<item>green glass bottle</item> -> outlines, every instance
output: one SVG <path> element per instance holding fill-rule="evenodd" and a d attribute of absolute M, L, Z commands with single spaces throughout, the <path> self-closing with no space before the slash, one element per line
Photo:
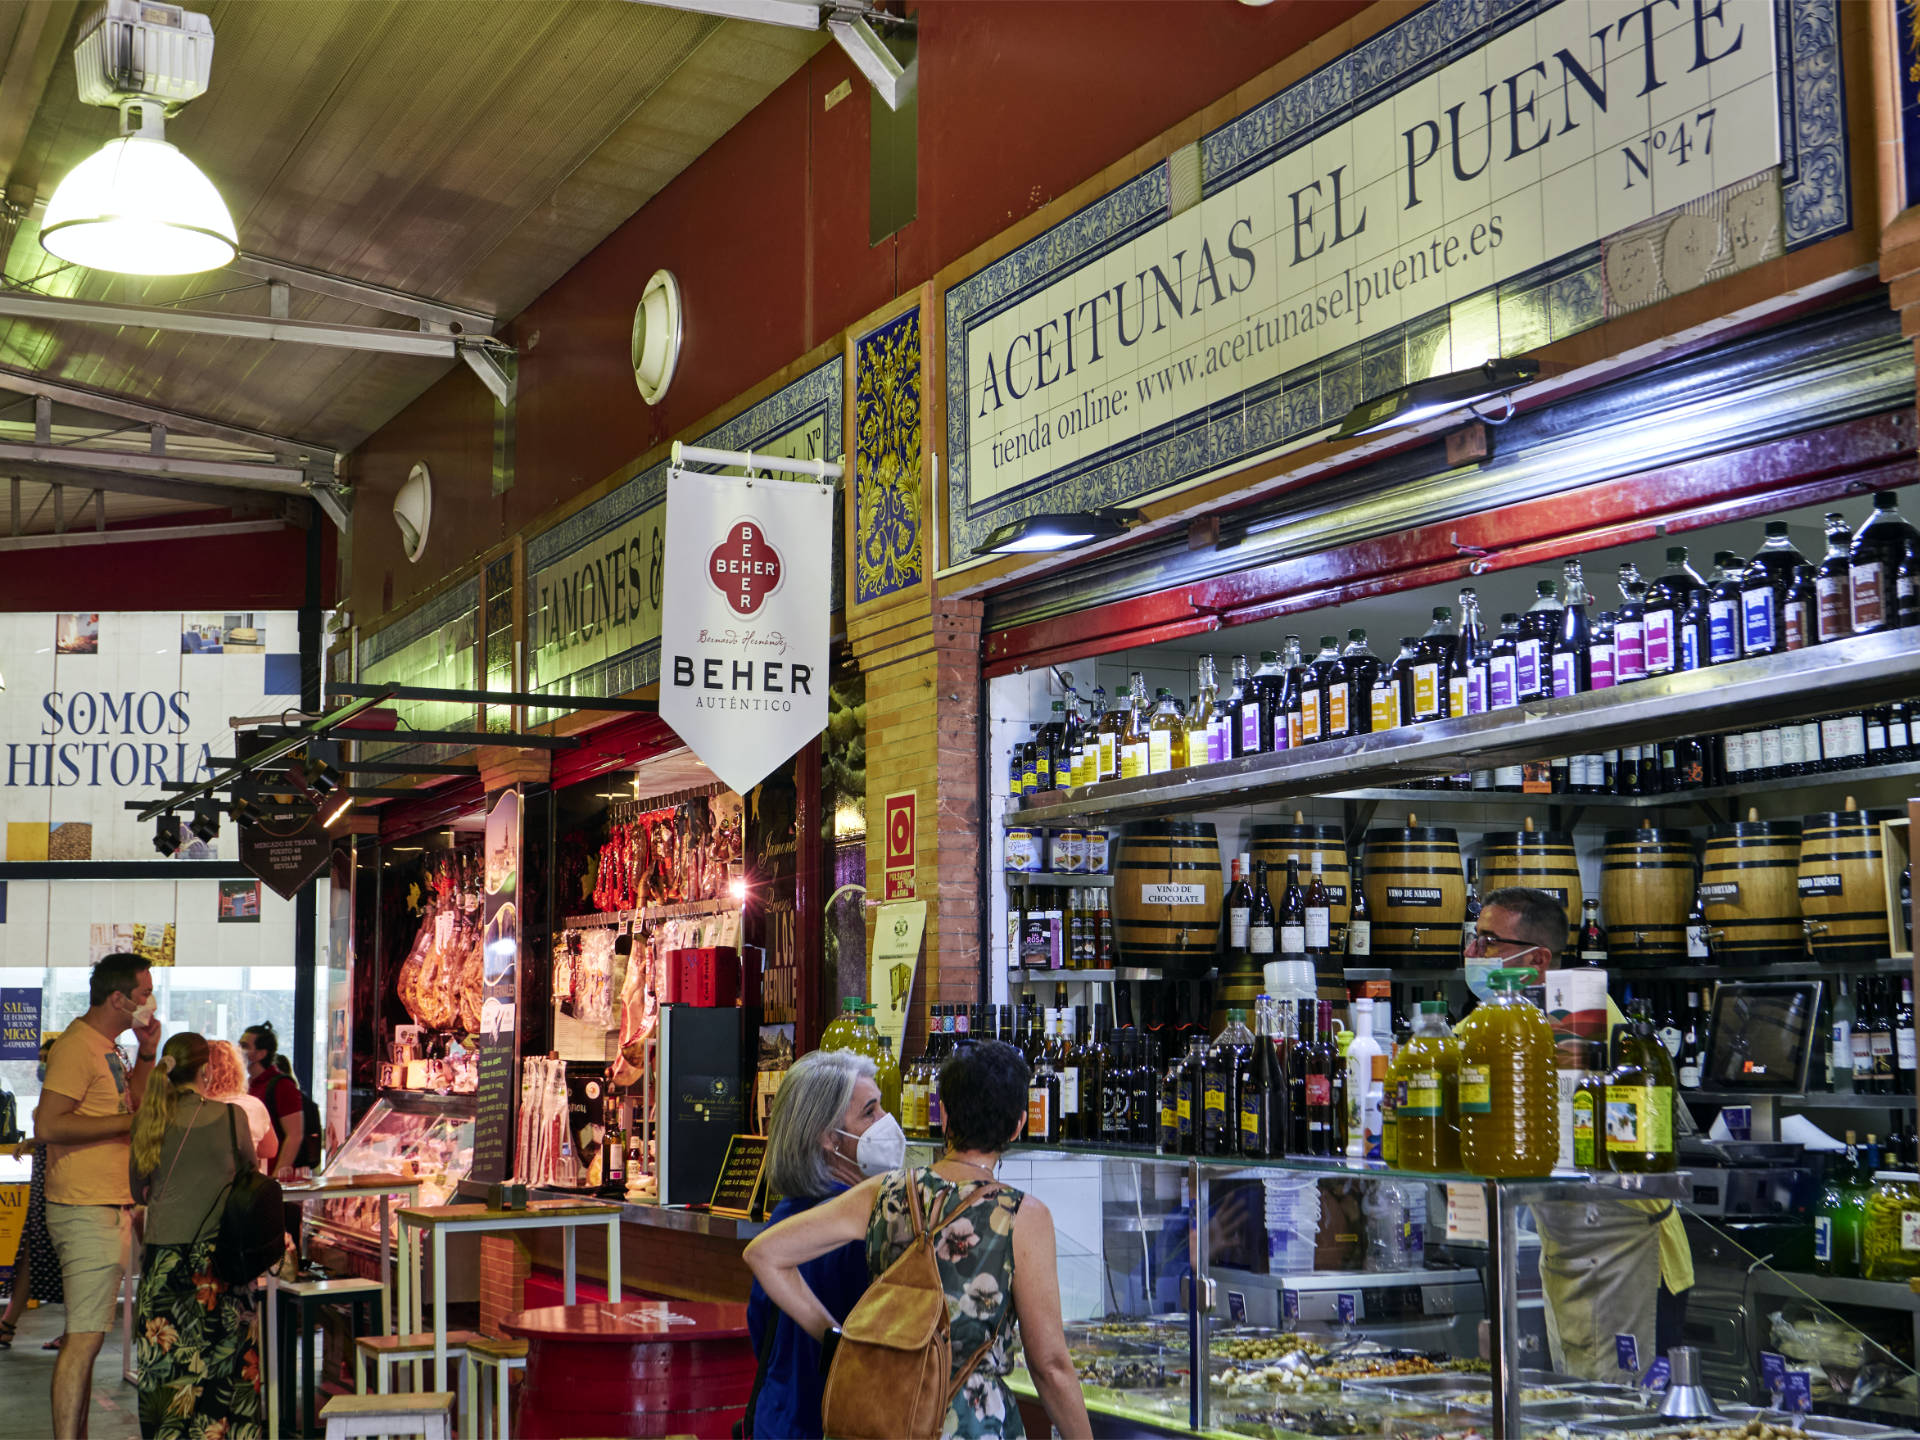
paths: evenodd
<path fill-rule="evenodd" d="M 1674 1140 L 1675 1074 L 1671 1056 L 1657 1035 L 1647 1001 L 1636 1001 L 1620 1044 L 1619 1062 L 1607 1076 L 1605 1146 L 1608 1167 L 1616 1172 L 1635 1173 L 1669 1172 L 1678 1168 Z"/>
<path fill-rule="evenodd" d="M 1822 1190 L 1816 1203 L 1814 1215 L 1814 1270 L 1821 1275 L 1851 1277 L 1858 1275 L 1857 1258 L 1853 1247 L 1842 1242 L 1850 1236 L 1844 1215 L 1849 1189 L 1856 1183 L 1858 1158 L 1854 1131 L 1847 1131 L 1844 1156 L 1830 1156 Z M 1850 1237 L 1857 1243 L 1855 1234 Z"/>

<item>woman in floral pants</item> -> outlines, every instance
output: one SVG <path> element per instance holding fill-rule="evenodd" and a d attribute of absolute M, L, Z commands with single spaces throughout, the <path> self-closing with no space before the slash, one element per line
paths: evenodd
<path fill-rule="evenodd" d="M 236 1106 L 203 1098 L 194 1088 L 209 1051 L 203 1036 L 188 1032 L 168 1040 L 133 1127 L 130 1165 L 134 1198 L 148 1205 L 136 1327 L 140 1426 L 146 1440 L 252 1440 L 263 1433 L 260 1363 L 252 1302 L 245 1290 L 233 1290 L 210 1274 L 220 1199 L 234 1175 L 256 1163 L 249 1128 Z"/>

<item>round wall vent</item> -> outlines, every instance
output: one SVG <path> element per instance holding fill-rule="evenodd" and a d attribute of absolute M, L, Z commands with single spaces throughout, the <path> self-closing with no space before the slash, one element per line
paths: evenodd
<path fill-rule="evenodd" d="M 409 562 L 418 563 L 426 547 L 432 515 L 432 483 L 428 467 L 423 463 L 416 463 L 393 501 L 392 512 L 403 539 L 403 547 Z"/>
<path fill-rule="evenodd" d="M 684 320 L 679 286 L 672 273 L 661 268 L 649 278 L 634 314 L 630 351 L 631 362 L 638 390 L 649 405 L 657 404 L 666 393 L 674 375 L 683 338 Z"/>

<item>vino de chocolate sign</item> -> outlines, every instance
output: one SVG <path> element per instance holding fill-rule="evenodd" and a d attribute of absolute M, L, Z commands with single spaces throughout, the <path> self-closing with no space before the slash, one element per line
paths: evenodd
<path fill-rule="evenodd" d="M 659 714 L 720 779 L 741 794 L 756 784 L 826 726 L 833 511 L 831 488 L 807 481 L 726 477 L 676 470 L 668 476 Z"/>

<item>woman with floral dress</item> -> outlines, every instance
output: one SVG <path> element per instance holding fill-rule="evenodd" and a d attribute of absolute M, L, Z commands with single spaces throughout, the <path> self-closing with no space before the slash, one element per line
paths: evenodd
<path fill-rule="evenodd" d="M 955 1377 L 986 1346 L 949 1408 L 941 1435 L 966 1439 L 1013 1440 L 1026 1434 L 1015 1399 L 1003 1379 L 1010 1369 L 1007 1326 L 1018 1320 L 1027 1366 L 1053 1427 L 1069 1440 L 1086 1440 L 1091 1428 L 1063 1332 L 1052 1217 L 1040 1200 L 995 1181 L 1000 1154 L 1020 1135 L 1026 1120 L 1028 1068 L 1017 1050 L 997 1041 L 981 1041 L 965 1046 L 942 1067 L 938 1084 L 948 1151 L 933 1166 L 881 1175 L 768 1229 L 748 1246 L 745 1258 L 768 1296 L 822 1346 L 823 1368 L 830 1365 L 840 1328 L 803 1279 L 798 1267 L 848 1241 L 865 1237 L 870 1274 L 882 1274 L 912 1244 L 914 1227 L 906 1186 L 914 1185 L 928 1227 L 957 1214 L 939 1233 L 934 1248 L 946 1296 Z"/>
<path fill-rule="evenodd" d="M 135 1333 L 140 1427 L 145 1440 L 248 1440 L 264 1432 L 254 1308 L 246 1291 L 232 1289 L 211 1274 L 211 1260 L 220 1219 L 218 1203 L 235 1174 L 256 1164 L 248 1123 L 237 1107 L 202 1096 L 196 1086 L 209 1054 L 205 1037 L 187 1031 L 168 1040 L 133 1126 L 130 1165 L 133 1199 L 147 1206 Z"/>

